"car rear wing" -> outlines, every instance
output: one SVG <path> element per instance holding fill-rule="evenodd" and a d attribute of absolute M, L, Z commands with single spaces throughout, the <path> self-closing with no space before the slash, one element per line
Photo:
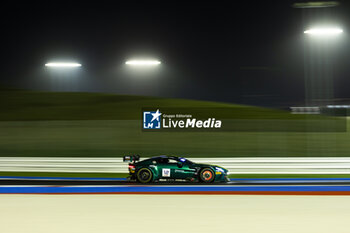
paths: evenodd
<path fill-rule="evenodd" d="M 127 156 L 123 156 L 123 162 L 127 162 L 132 163 L 136 162 L 140 160 L 140 156 L 138 155 L 125 155 Z"/>

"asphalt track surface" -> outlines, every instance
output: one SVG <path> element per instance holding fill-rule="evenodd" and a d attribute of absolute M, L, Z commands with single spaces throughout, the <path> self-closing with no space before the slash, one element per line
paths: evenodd
<path fill-rule="evenodd" d="M 231 181 L 226 183 L 214 183 L 184 182 L 158 182 L 147 184 L 143 184 L 128 181 L 124 178 L 82 178 L 22 177 L 0 177 L 0 194 L 139 194 L 149 194 L 147 195 L 158 194 L 166 195 L 173 194 L 209 194 L 214 195 L 216 194 L 225 195 L 229 194 L 234 195 L 350 195 L 350 178 L 312 178 L 304 179 L 300 178 L 278 179 L 231 179 Z"/>

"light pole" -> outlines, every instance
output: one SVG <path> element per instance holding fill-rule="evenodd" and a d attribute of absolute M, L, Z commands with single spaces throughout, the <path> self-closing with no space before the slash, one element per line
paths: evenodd
<path fill-rule="evenodd" d="M 324 26 L 319 27 L 313 27 L 304 31 L 306 42 L 304 57 L 305 81 L 306 106 L 324 106 L 328 104 L 332 104 L 332 99 L 334 98 L 333 91 L 333 62 L 334 48 L 337 43 L 336 38 L 344 32 L 340 27 Z"/>
<path fill-rule="evenodd" d="M 81 70 L 82 65 L 80 63 L 74 62 L 67 62 L 56 61 L 52 62 L 49 62 L 45 64 L 46 71 L 49 77 L 50 87 L 51 90 L 56 91 L 76 91 L 81 88 L 80 87 L 78 77 L 79 79 L 78 71 Z"/>
<path fill-rule="evenodd" d="M 159 59 L 143 57 L 143 58 L 139 57 L 139 58 L 130 59 L 125 62 L 125 67 L 124 72 L 125 70 L 124 81 L 125 87 L 132 93 L 138 95 L 142 94 L 143 95 L 157 95 L 158 92 L 162 90 L 161 87 L 163 81 L 164 84 L 164 80 L 160 79 L 160 75 L 163 68 L 163 64 Z"/>

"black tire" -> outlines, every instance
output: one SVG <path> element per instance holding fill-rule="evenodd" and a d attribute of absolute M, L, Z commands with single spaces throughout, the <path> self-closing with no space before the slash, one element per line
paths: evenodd
<path fill-rule="evenodd" d="M 199 176 L 199 180 L 200 182 L 209 183 L 213 182 L 215 178 L 215 173 L 209 168 L 205 168 L 201 170 Z"/>
<path fill-rule="evenodd" d="M 152 171 L 150 169 L 146 168 L 142 168 L 138 170 L 136 176 L 137 181 L 141 183 L 148 183 L 152 181 L 153 175 Z"/>

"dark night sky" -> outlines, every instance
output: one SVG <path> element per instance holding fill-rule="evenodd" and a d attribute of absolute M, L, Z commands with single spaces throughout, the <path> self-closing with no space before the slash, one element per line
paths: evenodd
<path fill-rule="evenodd" d="M 304 37 L 303 30 L 313 21 L 331 19 L 344 28 L 343 38 L 334 49 L 333 63 L 334 91 L 337 98 L 350 97 L 350 92 L 346 90 L 350 85 L 349 71 L 350 51 L 350 43 L 346 36 L 350 18 L 347 13 L 350 9 L 349 5 L 342 3 L 339 7 L 316 10 L 305 10 L 292 8 L 293 1 L 239 1 L 228 4 L 215 1 L 207 3 L 195 2 L 191 3 L 172 1 L 165 3 L 148 2 L 138 3 L 130 0 L 129 4 L 96 3 L 46 2 L 31 4 L 12 3 L 2 7 L 1 14 L 2 66 L 0 79 L 2 83 L 23 87 L 50 90 L 92 91 L 200 99 L 263 105 L 283 105 L 287 103 L 298 103 L 304 100 Z M 141 57 L 157 58 L 162 61 L 162 65 L 154 71 L 136 72 L 125 67 L 124 63 L 127 59 Z M 77 71 L 60 74 L 51 72 L 44 67 L 45 62 L 57 60 L 74 60 L 82 63 L 83 67 Z"/>

